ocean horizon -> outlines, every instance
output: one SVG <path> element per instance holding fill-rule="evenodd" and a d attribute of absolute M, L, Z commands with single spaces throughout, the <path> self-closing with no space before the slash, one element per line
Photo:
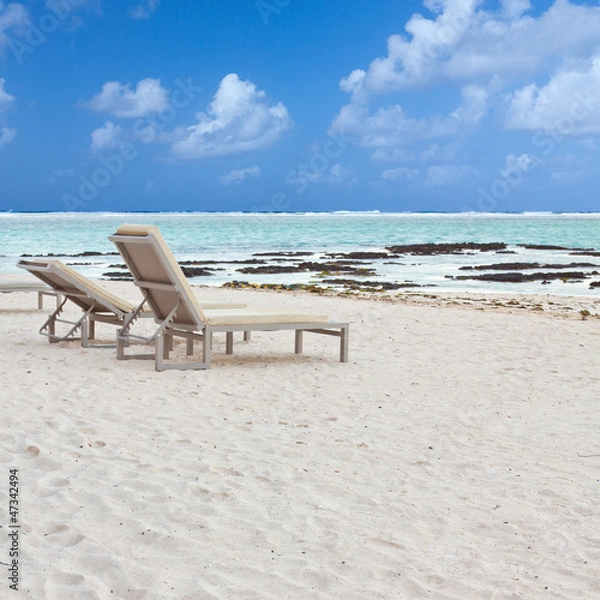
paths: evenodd
<path fill-rule="evenodd" d="M 272 254 L 270 261 L 280 265 L 293 259 L 276 258 L 277 253 L 304 253 L 313 261 L 331 262 L 329 255 L 386 252 L 386 248 L 418 244 L 496 243 L 507 245 L 501 252 L 459 251 L 455 253 L 401 254 L 375 260 L 356 259 L 371 274 L 356 281 L 393 283 L 431 290 L 465 290 L 580 295 L 599 295 L 599 289 L 589 287 L 600 268 L 600 256 L 573 256 L 573 252 L 600 251 L 600 212 L 390 212 L 350 210 L 314 212 L 141 212 L 137 211 L 67 212 L 0 212 L 0 273 L 22 273 L 15 265 L 22 256 L 54 256 L 91 277 L 106 278 L 121 262 L 108 238 L 124 221 L 157 225 L 178 259 L 206 266 L 211 273 L 190 278 L 192 283 L 213 286 L 235 281 L 263 284 L 284 284 L 307 283 L 326 285 L 327 280 L 313 271 L 265 273 L 239 263 L 256 259 L 255 254 Z M 580 265 L 567 270 L 586 274 L 581 280 L 571 277 L 519 282 L 503 281 L 464 280 L 466 267 L 481 272 L 481 267 L 499 263 L 540 265 L 540 270 L 530 265 L 522 272 L 535 273 L 547 266 Z"/>

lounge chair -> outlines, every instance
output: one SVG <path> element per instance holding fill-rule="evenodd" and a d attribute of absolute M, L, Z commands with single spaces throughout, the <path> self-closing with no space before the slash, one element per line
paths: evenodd
<path fill-rule="evenodd" d="M 266 311 L 246 309 L 237 310 L 229 309 L 206 311 L 194 295 L 178 264 L 157 227 L 141 225 L 123 225 L 109 239 L 114 242 L 140 290 L 153 311 L 158 327 L 153 336 L 146 338 L 133 334 L 131 330 L 133 319 L 128 320 L 117 336 L 117 358 L 126 359 L 125 348 L 132 342 L 156 342 L 154 355 L 156 369 L 160 371 L 171 368 L 182 369 L 210 369 L 212 333 L 226 332 L 226 353 L 230 355 L 233 351 L 233 333 L 239 331 L 248 334 L 253 331 L 295 330 L 295 352 L 300 355 L 301 351 L 304 331 L 340 337 L 340 362 L 348 361 L 348 339 L 349 323 L 330 322 L 326 316 L 286 311 Z M 177 363 L 166 363 L 172 346 L 173 336 L 186 338 L 187 357 L 193 355 L 193 340 L 202 340 L 202 361 L 189 361 Z"/>
<path fill-rule="evenodd" d="M 37 259 L 32 261 L 20 260 L 16 265 L 34 275 L 63 298 L 40 329 L 41 334 L 47 336 L 51 343 L 80 340 L 83 347 L 100 344 L 89 344 L 95 340 L 96 321 L 122 327 L 135 312 L 136 316 L 153 316 L 149 310 L 144 311 L 136 310 L 136 306 L 109 292 L 95 282 L 87 278 L 58 260 Z M 82 314 L 77 320 L 69 320 L 62 316 L 65 305 L 69 300 L 81 308 Z M 238 307 L 243 305 L 235 305 L 219 303 L 209 303 L 210 308 Z M 57 326 L 60 323 L 68 325 L 66 333 L 57 334 Z"/>
<path fill-rule="evenodd" d="M 49 295 L 54 296 L 56 300 L 56 306 L 58 307 L 62 299 L 59 293 L 58 293 L 47 285 L 33 281 L 14 281 L 10 282 L 0 282 L 0 293 L 32 292 L 37 292 L 38 296 L 38 309 L 43 309 L 43 295 Z"/>

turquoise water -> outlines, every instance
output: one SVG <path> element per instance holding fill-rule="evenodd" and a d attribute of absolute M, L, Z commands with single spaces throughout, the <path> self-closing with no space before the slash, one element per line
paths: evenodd
<path fill-rule="evenodd" d="M 455 242 L 503 242 L 507 244 L 548 244 L 579 248 L 600 248 L 600 214 L 490 214 L 476 213 L 430 214 L 413 213 L 409 214 L 348 213 L 269 214 L 209 213 L 58 213 L 36 214 L 0 213 L 0 272 L 9 273 L 22 272 L 14 266 L 21 254 L 57 254 L 71 256 L 85 251 L 112 252 L 114 248 L 107 238 L 122 222 L 157 224 L 178 258 L 215 260 L 248 258 L 253 252 L 308 250 L 320 253 L 331 251 L 374 250 L 397 244 Z M 459 264 L 470 264 L 468 257 L 410 257 L 401 271 L 379 266 L 380 280 L 393 278 L 446 287 L 457 287 L 454 282 L 442 281 Z M 584 285 L 580 289 L 573 284 L 566 290 L 559 289 L 560 283 L 542 287 L 528 284 L 484 284 L 477 282 L 460 286 L 512 291 L 538 291 L 546 293 L 589 293 Z M 581 258 L 544 251 L 530 252 L 524 257 L 519 249 L 511 248 L 517 253 L 503 259 L 513 261 L 571 262 Z M 92 260 L 93 265 L 82 265 L 81 270 L 90 276 L 99 276 L 111 262 L 120 262 L 116 256 Z M 200 282 L 215 285 L 232 278 L 247 279 L 232 271 Z M 298 276 L 250 278 L 258 282 L 298 280 Z M 500 258 L 487 256 L 481 260 L 500 263 Z M 580 260 L 599 262 L 588 257 Z"/>

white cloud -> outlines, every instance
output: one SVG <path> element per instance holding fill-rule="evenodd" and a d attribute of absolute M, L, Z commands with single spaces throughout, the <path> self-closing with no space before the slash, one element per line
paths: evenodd
<path fill-rule="evenodd" d="M 463 103 L 450 115 L 455 118 L 460 124 L 470 127 L 476 126 L 486 113 L 489 94 L 489 90 L 483 87 L 477 85 L 469 84 L 463 88 L 462 93 Z"/>
<path fill-rule="evenodd" d="M 187 159 L 212 156 L 220 156 L 263 148 L 272 144 L 287 130 L 292 126 L 292 121 L 285 106 L 280 102 L 270 107 L 266 102 L 266 95 L 264 91 L 257 90 L 256 86 L 248 80 L 242 82 L 236 73 L 225 76 L 206 112 L 197 113 L 198 124 L 186 127 L 183 137 L 172 145 L 172 154 L 177 157 Z"/>
<path fill-rule="evenodd" d="M 104 126 L 93 131 L 91 135 L 92 139 L 91 150 L 94 152 L 100 152 L 104 150 L 115 148 L 117 146 L 119 137 L 122 132 L 122 128 L 120 126 L 116 125 L 110 121 L 107 121 Z"/>
<path fill-rule="evenodd" d="M 14 101 L 15 97 L 9 94 L 5 90 L 5 86 L 6 82 L 4 78 L 0 78 L 0 111 L 4 109 Z"/>
<path fill-rule="evenodd" d="M 333 134 L 342 134 L 346 137 L 353 139 L 360 146 L 371 148 L 391 147 L 405 145 L 416 140 L 455 135 L 458 130 L 458 124 L 456 119 L 438 116 L 433 116 L 427 119 L 413 119 L 408 116 L 399 104 L 388 108 L 381 108 L 371 115 L 368 114 L 366 106 L 361 103 L 354 102 L 344 106 L 332 124 L 330 131 Z"/>
<path fill-rule="evenodd" d="M 541 160 L 535 156 L 525 153 L 517 157 L 513 154 L 510 154 L 505 157 L 505 165 L 500 171 L 500 173 L 503 178 L 507 178 L 511 175 L 520 171 L 525 172 L 536 167 Z"/>
<path fill-rule="evenodd" d="M 358 179 L 354 170 L 348 167 L 345 167 L 339 163 L 335 163 L 331 168 L 327 177 L 327 183 L 334 185 L 342 184 L 345 185 L 353 185 Z"/>
<path fill-rule="evenodd" d="M 23 4 L 13 2 L 6 4 L 0 1 L 0 48 L 4 47 L 9 41 L 9 33 L 14 32 L 26 27 L 29 23 L 29 16 L 25 7 Z"/>
<path fill-rule="evenodd" d="M 255 179 L 260 176 L 261 170 L 258 166 L 243 169 L 239 168 L 235 168 L 231 170 L 229 174 L 220 178 L 221 183 L 227 186 L 233 183 L 239 185 L 246 179 L 250 177 Z"/>
<path fill-rule="evenodd" d="M 399 181 L 412 181 L 416 179 L 419 175 L 419 171 L 415 169 L 411 169 L 403 167 L 398 167 L 400 168 L 388 169 L 382 172 L 381 177 L 384 181 L 390 182 Z"/>
<path fill-rule="evenodd" d="M 132 18 L 137 19 L 150 19 L 152 15 L 158 8 L 160 4 L 160 0 L 143 0 L 139 4 L 134 6 L 129 9 L 128 13 Z"/>
<path fill-rule="evenodd" d="M 566 56 L 587 56 L 600 43 L 600 7 L 572 4 L 567 0 L 558 0 L 544 13 L 536 18 L 523 13 L 529 9 L 528 0 L 503 0 L 500 11 L 495 13 L 484 9 L 482 0 L 444 0 L 440 1 L 428 1 L 424 4 L 434 13 L 434 18 L 426 18 L 419 14 L 413 15 L 404 27 L 408 35 L 392 35 L 388 40 L 387 57 L 375 59 L 366 70 L 357 69 L 341 81 L 340 88 L 356 96 L 387 93 L 401 90 L 427 87 L 444 81 L 457 82 L 471 82 L 476 78 L 488 80 L 498 76 L 505 81 L 532 75 Z"/>
<path fill-rule="evenodd" d="M 2 128 L 0 131 L 0 148 L 8 144 L 15 138 L 17 131 L 15 128 Z"/>
<path fill-rule="evenodd" d="M 427 168 L 427 177 L 424 185 L 427 187 L 438 187 L 452 185 L 458 183 L 468 176 L 472 177 L 476 174 L 476 170 L 472 167 L 467 165 L 434 165 Z"/>
<path fill-rule="evenodd" d="M 132 118 L 161 113 L 167 109 L 169 105 L 168 91 L 162 87 L 159 79 L 146 78 L 138 82 L 136 89 L 132 90 L 130 84 L 122 84 L 117 81 L 108 82 L 103 85 L 101 93 L 93 97 L 86 105 L 91 109 L 108 113 L 114 116 L 125 118 Z"/>
<path fill-rule="evenodd" d="M 456 164 L 462 140 L 489 115 L 508 129 L 551 130 L 561 135 L 591 136 L 600 132 L 600 6 L 573 3 L 569 0 L 557 0 L 541 14 L 531 15 L 531 0 L 499 0 L 495 7 L 481 0 L 424 0 L 423 15 L 415 14 L 405 23 L 404 32 L 388 37 L 386 54 L 374 60 L 364 68 L 355 69 L 340 81 L 340 88 L 350 96 L 333 120 L 329 131 L 346 136 L 353 145 L 373 149 L 374 160 L 404 162 L 419 159 L 433 164 L 427 178 L 431 185 L 465 176 L 465 165 Z M 382 97 L 416 92 L 420 94 L 418 118 L 406 110 L 408 102 Z M 461 105 L 446 111 L 439 107 L 453 89 L 461 89 Z M 590 60 L 597 53 L 598 59 Z"/>
<path fill-rule="evenodd" d="M 565 69 L 555 74 L 545 86 L 539 87 L 535 84 L 530 84 L 515 91 L 507 97 L 506 128 L 513 129 L 556 131 L 558 135 L 584 135 L 600 133 L 600 54 L 586 65 L 579 68 Z"/>
<path fill-rule="evenodd" d="M 512 20 L 521 17 L 523 13 L 527 12 L 531 8 L 531 4 L 529 0 L 500 0 L 502 8 L 502 15 L 506 18 Z"/>

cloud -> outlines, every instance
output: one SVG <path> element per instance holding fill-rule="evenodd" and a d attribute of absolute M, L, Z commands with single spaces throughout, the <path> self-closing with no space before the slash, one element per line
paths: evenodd
<path fill-rule="evenodd" d="M 17 131 L 15 128 L 2 128 L 0 131 L 0 148 L 1 148 L 8 144 L 15 138 Z"/>
<path fill-rule="evenodd" d="M 131 84 L 122 84 L 117 81 L 108 82 L 103 85 L 101 93 L 93 97 L 86 105 L 87 107 L 100 112 L 106 112 L 116 117 L 129 118 L 141 117 L 151 114 L 157 114 L 166 110 L 169 105 L 168 91 L 161 86 L 160 79 L 147 78 L 138 82 L 135 90 L 131 90 Z"/>
<path fill-rule="evenodd" d="M 91 150 L 96 153 L 103 150 L 115 148 L 118 144 L 118 138 L 122 132 L 122 128 L 120 126 L 116 125 L 110 121 L 107 121 L 104 126 L 93 131 L 91 135 L 92 139 Z"/>
<path fill-rule="evenodd" d="M 366 106 L 360 103 L 352 103 L 343 107 L 331 126 L 330 134 L 342 134 L 346 137 L 354 140 L 357 145 L 369 148 L 394 147 L 407 144 L 415 140 L 428 139 L 456 134 L 458 130 L 457 119 L 435 115 L 426 119 L 413 119 L 409 117 L 399 104 L 386 108 L 380 108 L 373 114 L 369 114 Z"/>
<path fill-rule="evenodd" d="M 403 27 L 408 35 L 394 34 L 387 41 L 387 57 L 374 59 L 366 70 L 356 69 L 340 82 L 340 88 L 354 96 L 389 93 L 409 89 L 420 89 L 445 82 L 464 83 L 477 79 L 490 80 L 496 76 L 508 81 L 534 75 L 543 67 L 549 67 L 564 56 L 587 56 L 600 43 L 600 7 L 572 4 L 567 0 L 556 0 L 550 8 L 537 18 L 524 14 L 530 7 L 528 0 L 504 0 L 499 11 L 494 12 L 483 8 L 483 0 L 427 0 L 424 5 L 434 14 L 432 19 L 415 13 Z"/>
<path fill-rule="evenodd" d="M 172 154 L 178 158 L 189 159 L 213 156 L 220 156 L 263 148 L 273 144 L 286 131 L 292 126 L 292 121 L 285 106 L 280 102 L 271 106 L 267 105 L 265 92 L 257 89 L 253 82 L 240 80 L 237 74 L 233 73 L 224 77 L 211 103 L 206 111 L 197 114 L 198 124 L 187 127 L 182 133 L 182 137 L 172 145 Z"/>
<path fill-rule="evenodd" d="M 220 178 L 221 183 L 226 186 L 227 186 L 233 183 L 239 185 L 246 179 L 250 177 L 255 179 L 260 176 L 261 170 L 257 165 L 253 167 L 243 169 L 239 168 L 233 168 L 229 174 Z"/>
<path fill-rule="evenodd" d="M 351 72 L 340 81 L 340 88 L 350 96 L 332 121 L 329 132 L 346 137 L 352 145 L 372 149 L 372 160 L 402 163 L 419 160 L 432 164 L 427 177 L 430 186 L 467 176 L 466 165 L 457 162 L 466 138 L 488 118 L 508 130 L 535 130 L 551 133 L 557 141 L 559 135 L 592 136 L 600 132 L 600 5 L 575 4 L 568 0 L 555 0 L 543 13 L 531 14 L 531 0 L 500 0 L 494 5 L 483 0 L 424 0 L 423 14 L 413 14 L 398 33 L 389 37 L 384 55 Z M 458 89 L 461 96 L 459 105 L 445 110 L 443 103 Z M 408 95 L 420 94 L 416 105 Z M 387 176 L 393 177 L 394 169 L 388 169 Z"/>
<path fill-rule="evenodd" d="M 412 181 L 416 179 L 419 175 L 419 171 L 415 169 L 411 169 L 403 167 L 397 168 L 384 170 L 381 175 L 381 179 L 387 182 L 404 181 Z"/>
<path fill-rule="evenodd" d="M 351 185 L 357 182 L 358 178 L 354 170 L 344 166 L 339 163 L 335 163 L 331 168 L 329 173 L 327 176 L 327 183 L 334 185 L 344 184 L 345 185 Z"/>
<path fill-rule="evenodd" d="M 0 111 L 8 107 L 15 99 L 15 97 L 9 94 L 5 90 L 5 86 L 6 82 L 4 78 L 0 78 Z"/>
<path fill-rule="evenodd" d="M 487 105 L 490 93 L 489 90 L 479 85 L 469 84 L 462 89 L 462 93 L 463 103 L 450 115 L 454 118 L 462 125 L 473 127 L 478 124 L 481 119 L 485 116 L 487 109 Z"/>
<path fill-rule="evenodd" d="M 451 185 L 458 183 L 466 177 L 472 177 L 476 174 L 476 170 L 472 167 L 468 165 L 434 165 L 427 168 L 427 177 L 424 185 L 427 187 L 439 187 Z"/>
<path fill-rule="evenodd" d="M 540 87 L 532 83 L 513 92 L 507 97 L 507 105 L 505 125 L 510 129 L 555 131 L 560 135 L 584 135 L 600 133 L 600 55 L 596 55 L 587 65 L 578 68 L 564 69 L 554 75 L 546 85 Z"/>
<path fill-rule="evenodd" d="M 9 33 L 25 28 L 30 22 L 28 13 L 24 5 L 19 3 L 12 2 L 8 4 L 0 1 L 0 49 L 9 44 Z"/>
<path fill-rule="evenodd" d="M 519 172 L 525 172 L 536 167 L 541 160 L 535 156 L 525 153 L 517 157 L 513 154 L 510 154 L 505 157 L 505 165 L 500 171 L 500 173 L 503 178 L 508 178 L 512 174 Z"/>
<path fill-rule="evenodd" d="M 150 19 L 152 15 L 158 8 L 160 4 L 160 0 L 144 0 L 139 4 L 130 8 L 128 12 L 129 16 L 135 19 L 144 20 Z"/>

